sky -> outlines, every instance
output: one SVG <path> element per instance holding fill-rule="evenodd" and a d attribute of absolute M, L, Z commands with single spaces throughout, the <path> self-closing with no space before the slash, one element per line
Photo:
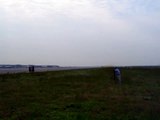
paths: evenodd
<path fill-rule="evenodd" d="M 49 65 L 72 66 L 116 66 L 145 65 L 160 65 L 160 53 L 159 55 L 160 47 L 160 0 L 88 0 L 0 0 L 0 64 L 36 64 Z"/>

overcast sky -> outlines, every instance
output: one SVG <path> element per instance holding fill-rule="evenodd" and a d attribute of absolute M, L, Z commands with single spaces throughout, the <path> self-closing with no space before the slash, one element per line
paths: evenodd
<path fill-rule="evenodd" d="M 0 0 L 0 64 L 49 64 L 65 66 L 83 66 L 124 65 L 160 65 L 160 0 Z"/>

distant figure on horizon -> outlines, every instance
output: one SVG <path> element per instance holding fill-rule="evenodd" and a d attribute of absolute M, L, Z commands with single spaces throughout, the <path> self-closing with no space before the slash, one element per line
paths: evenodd
<path fill-rule="evenodd" d="M 114 78 L 120 85 L 122 81 L 121 80 L 121 74 L 120 70 L 116 67 L 114 70 Z"/>
<path fill-rule="evenodd" d="M 34 66 L 32 65 L 30 66 L 29 67 L 29 72 L 34 72 L 35 70 L 34 71 Z"/>

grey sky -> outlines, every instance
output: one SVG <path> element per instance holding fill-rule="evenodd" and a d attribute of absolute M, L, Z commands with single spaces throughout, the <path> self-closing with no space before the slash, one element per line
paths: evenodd
<path fill-rule="evenodd" d="M 160 7 L 160 1 L 158 0 L 134 0 L 63 0 L 0 0 L 0 55 L 0 64 L 53 64 L 66 66 L 95 65 L 160 65 L 160 57 L 159 53 L 160 49 Z"/>

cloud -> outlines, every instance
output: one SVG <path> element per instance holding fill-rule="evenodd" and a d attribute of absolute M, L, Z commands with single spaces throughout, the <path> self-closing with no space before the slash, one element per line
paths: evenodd
<path fill-rule="evenodd" d="M 1 23 L 0 34 L 1 34 L 0 41 L 0 50 L 3 57 L 0 62 L 7 62 L 18 61 L 19 56 L 21 56 L 19 61 L 23 61 L 26 63 L 34 59 L 34 63 L 39 62 L 44 64 L 51 63 L 55 64 L 66 65 L 72 64 L 76 65 L 103 65 L 107 64 L 111 65 L 142 64 L 147 64 L 152 63 L 157 64 L 160 59 L 157 54 L 160 49 L 159 45 L 160 29 L 160 1 L 156 0 L 154 2 L 150 0 L 84 0 L 13 0 L 0 0 L 0 19 Z"/>
<path fill-rule="evenodd" d="M 160 5 L 160 0 L 155 0 L 154 2 L 151 0 L 118 0 L 120 1 L 114 0 L 65 0 L 58 0 L 60 1 L 54 0 L 13 0 L 1 0 L 0 3 L 0 8 L 3 8 L 7 15 L 8 14 L 14 16 L 29 17 L 29 18 L 37 16 L 48 16 L 53 15 L 56 13 L 73 17 L 86 18 L 95 18 L 95 19 L 99 17 L 101 18 L 102 16 L 106 18 L 106 19 L 114 17 L 113 16 L 113 14 L 118 15 L 118 14 L 123 15 L 121 14 L 135 15 L 139 15 L 153 13 L 157 12 L 159 13 L 160 8 L 159 3 Z"/>
<path fill-rule="evenodd" d="M 53 0 L 46 0 L 48 1 L 42 0 L 20 0 L 22 1 L 17 0 L 11 1 L 13 0 L 1 0 L 0 3 L 0 8 L 4 10 L 5 13 L 8 20 L 13 21 L 16 19 L 27 21 L 28 20 L 34 20 L 38 18 L 41 19 L 53 20 L 58 16 L 60 15 L 69 17 L 73 19 L 88 19 L 92 21 L 101 22 L 105 22 L 110 21 L 111 18 L 113 21 L 110 11 L 109 11 L 105 8 L 99 7 L 91 0 L 74 0 L 76 1 L 70 0 L 59 0 L 61 1 Z"/>
<path fill-rule="evenodd" d="M 160 5 L 160 1 L 159 0 L 155 0 L 154 2 L 151 0 L 104 0 L 105 2 L 106 3 L 102 3 L 106 5 L 105 7 L 107 7 L 113 12 L 116 14 L 120 14 L 135 15 L 149 14 L 155 12 L 159 12 L 160 8 L 159 3 Z"/>

